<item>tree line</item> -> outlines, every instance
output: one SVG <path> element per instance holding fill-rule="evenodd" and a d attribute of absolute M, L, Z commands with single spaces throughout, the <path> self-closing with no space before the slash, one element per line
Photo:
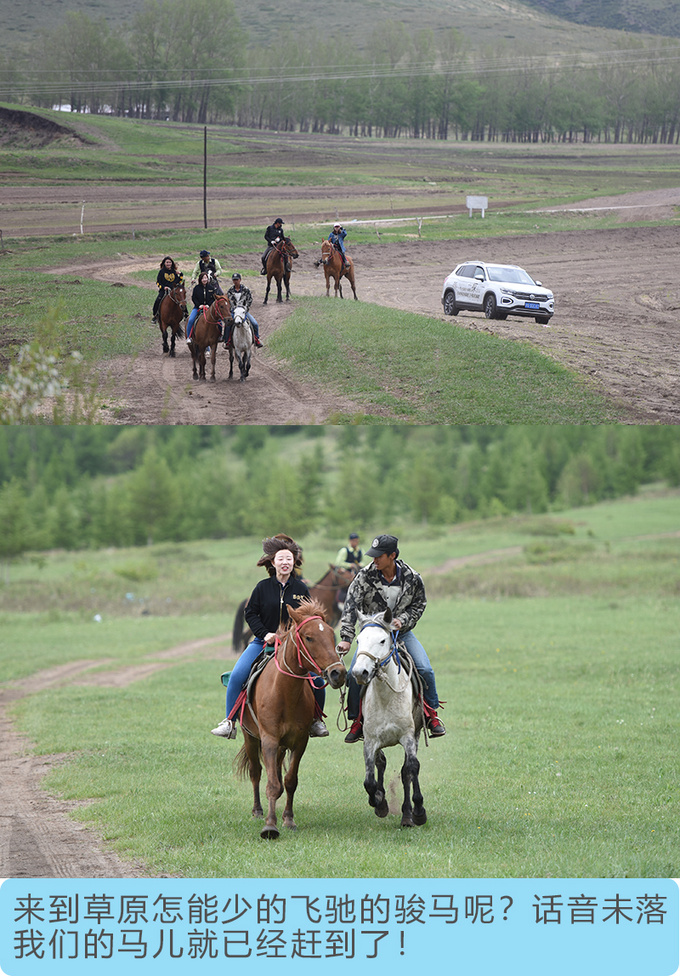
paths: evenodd
<path fill-rule="evenodd" d="M 22 65 L 13 50 L 0 58 L 0 98 L 46 107 L 66 103 L 74 111 L 193 123 L 227 124 L 262 129 L 371 136 L 518 142 L 587 141 L 676 144 L 680 138 L 680 67 L 678 42 L 665 40 L 652 47 L 635 38 L 627 38 L 618 51 L 600 52 L 599 56 L 518 56 L 517 46 L 498 46 L 497 52 L 473 51 L 455 27 L 411 33 L 400 22 L 380 22 L 360 49 L 351 39 L 318 37 L 305 30 L 283 34 L 269 47 L 250 47 L 231 0 L 147 0 L 126 34 L 111 30 L 105 22 L 69 11 L 55 31 L 39 34 L 30 43 Z"/>
<path fill-rule="evenodd" d="M 156 542 L 265 535 L 284 530 L 301 537 L 319 528 L 344 537 L 351 528 L 371 534 L 377 527 L 416 521 L 436 526 L 515 513 L 545 513 L 635 493 L 642 484 L 661 481 L 680 486 L 680 431 L 674 427 L 596 426 L 524 426 L 502 427 L 450 425 L 434 427 L 104 427 L 15 427 L 0 431 L 0 559 L 6 562 L 28 551 L 135 546 Z"/>

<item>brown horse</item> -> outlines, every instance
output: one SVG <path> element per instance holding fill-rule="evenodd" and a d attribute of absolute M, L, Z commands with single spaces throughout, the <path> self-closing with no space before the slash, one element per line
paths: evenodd
<path fill-rule="evenodd" d="M 341 614 L 338 604 L 340 595 L 351 583 L 355 574 L 353 570 L 329 564 L 329 569 L 317 583 L 309 587 L 310 597 L 321 604 L 324 609 L 327 621 L 334 628 L 339 621 Z M 244 611 L 248 600 L 243 600 L 238 608 L 235 617 L 232 636 L 233 651 L 240 654 L 254 637 L 249 627 L 244 627 Z"/>
<path fill-rule="evenodd" d="M 298 608 L 289 608 L 290 623 L 288 629 L 277 637 L 274 653 L 257 680 L 250 703 L 245 707 L 242 721 L 245 743 L 234 760 L 239 775 L 249 775 L 253 788 L 254 802 L 252 811 L 253 817 L 262 818 L 263 810 L 260 798 L 260 782 L 263 763 L 267 774 L 266 794 L 268 801 L 268 812 L 260 836 L 265 840 L 279 837 L 276 814 L 276 802 L 285 790 L 287 798 L 282 820 L 285 827 L 295 829 L 293 801 L 298 781 L 299 764 L 306 749 L 315 713 L 315 703 L 310 674 L 322 675 L 332 688 L 341 688 L 346 679 L 346 669 L 336 649 L 334 632 L 326 622 L 323 607 L 315 601 L 303 601 Z M 285 778 L 281 776 L 286 754 L 289 760 Z"/>
<path fill-rule="evenodd" d="M 277 292 L 277 302 L 282 302 L 282 281 L 285 285 L 287 302 L 290 297 L 290 276 L 292 269 L 292 259 L 300 256 L 289 238 L 285 237 L 281 243 L 273 246 L 268 255 L 266 265 L 267 286 L 263 304 L 267 304 L 272 278 L 276 280 Z"/>
<path fill-rule="evenodd" d="M 187 310 L 186 293 L 184 285 L 177 285 L 165 294 L 160 303 L 158 315 L 159 326 L 162 334 L 163 352 L 174 358 L 176 354 L 175 349 L 176 337 L 182 334 L 181 324 Z M 167 337 L 168 329 L 171 329 L 171 343 L 169 347 Z"/>
<path fill-rule="evenodd" d="M 203 309 L 195 320 L 189 346 L 192 355 L 194 379 L 206 380 L 206 350 L 209 346 L 211 361 L 211 382 L 215 381 L 216 348 L 220 340 L 219 331 L 219 320 L 225 321 L 225 326 L 231 315 L 229 303 L 226 297 L 222 295 L 217 295 L 214 301 L 207 310 Z"/>
<path fill-rule="evenodd" d="M 329 297 L 330 282 L 332 277 L 334 283 L 335 297 L 343 298 L 341 281 L 342 277 L 346 277 L 350 283 L 355 300 L 358 300 L 355 287 L 354 266 L 352 259 L 349 255 L 344 256 L 347 263 L 343 264 L 342 253 L 326 239 L 322 244 L 322 256 L 320 262 L 316 262 L 316 267 L 323 263 L 326 282 L 326 296 Z"/>

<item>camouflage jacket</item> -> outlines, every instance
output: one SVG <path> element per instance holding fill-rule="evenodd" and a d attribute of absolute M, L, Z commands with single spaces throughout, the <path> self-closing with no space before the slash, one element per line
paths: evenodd
<path fill-rule="evenodd" d="M 355 634 L 355 625 L 359 611 L 368 615 L 384 611 L 388 607 L 382 592 L 382 576 L 372 563 L 359 571 L 349 587 L 340 623 L 340 632 L 341 640 L 353 641 Z M 396 563 L 400 574 L 399 585 L 399 594 L 393 614 L 402 621 L 401 633 L 412 630 L 426 608 L 426 596 L 423 581 L 419 574 L 401 560 L 397 558 Z"/>

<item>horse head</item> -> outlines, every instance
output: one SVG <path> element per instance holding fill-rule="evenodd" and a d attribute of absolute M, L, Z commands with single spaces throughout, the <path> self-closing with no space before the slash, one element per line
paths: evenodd
<path fill-rule="evenodd" d="M 236 305 L 231 312 L 233 321 L 235 326 L 242 326 L 246 322 L 247 310 L 243 305 Z"/>
<path fill-rule="evenodd" d="M 392 611 L 388 608 L 384 612 L 368 615 L 359 612 L 357 618 L 360 628 L 357 638 L 357 649 L 355 661 L 351 672 L 358 684 L 363 685 L 368 684 L 382 666 L 386 665 L 392 657 L 394 650 L 394 634 L 398 629 L 394 624 Z"/>
<path fill-rule="evenodd" d="M 184 285 L 175 285 L 170 292 L 170 296 L 175 303 L 184 311 L 186 308 L 186 291 Z"/>
<path fill-rule="evenodd" d="M 282 246 L 285 253 L 289 256 L 293 258 L 298 258 L 299 254 L 297 250 L 289 237 L 285 237 Z"/>
<path fill-rule="evenodd" d="M 333 253 L 333 246 L 329 240 L 323 240 L 321 247 L 322 256 L 321 263 L 327 265 L 331 258 Z"/>
<path fill-rule="evenodd" d="M 357 571 L 354 569 L 336 565 L 329 563 L 329 567 L 332 573 L 332 586 L 347 587 L 352 581 Z"/>
<path fill-rule="evenodd" d="M 231 315 L 231 309 L 228 301 L 224 295 L 216 295 L 213 303 L 211 307 L 219 318 L 223 320 L 229 319 Z"/>
<path fill-rule="evenodd" d="M 346 669 L 336 649 L 334 631 L 327 622 L 325 608 L 316 600 L 303 600 L 298 608 L 289 608 L 291 623 L 289 634 L 294 636 L 298 654 L 298 664 L 305 670 L 321 674 L 333 689 L 340 688 L 346 681 Z"/>

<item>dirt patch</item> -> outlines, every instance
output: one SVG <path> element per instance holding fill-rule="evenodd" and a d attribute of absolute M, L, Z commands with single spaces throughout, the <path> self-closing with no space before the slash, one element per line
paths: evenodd
<path fill-rule="evenodd" d="M 621 423 L 680 423 L 680 286 L 676 278 L 680 259 L 680 237 L 676 226 L 631 227 L 624 224 L 617 230 L 573 232 L 433 243 L 420 241 L 352 246 L 359 300 L 425 314 L 440 320 L 439 329 L 466 328 L 529 343 L 583 377 L 612 402 Z M 150 324 L 149 309 L 140 310 L 142 327 L 149 329 L 149 344 L 138 358 L 122 357 L 108 364 L 101 380 L 113 383 L 112 408 L 103 419 L 108 423 L 251 424 L 322 423 L 335 413 L 361 413 L 367 405 L 314 384 L 294 380 L 266 348 L 267 339 L 280 326 L 291 309 L 289 304 L 263 306 L 264 278 L 249 279 L 255 298 L 254 309 L 266 347 L 255 354 L 251 376 L 244 384 L 227 378 L 227 359 L 221 346 L 218 352 L 216 384 L 193 382 L 191 358 L 183 341 L 174 360 L 162 355 L 158 329 Z M 480 313 L 461 313 L 454 318 L 444 316 L 440 302 L 443 279 L 458 261 L 473 257 L 508 261 L 522 265 L 556 292 L 556 314 L 546 328 L 529 319 L 486 320 Z M 291 280 L 292 306 L 296 296 L 326 294 L 323 272 L 313 267 L 319 251 L 302 251 Z M 121 257 L 117 262 L 77 267 L 78 274 L 120 284 L 134 283 L 133 272 L 154 270 L 156 265 Z M 674 207 L 680 200 L 680 190 L 634 197 L 634 208 Z M 229 255 L 228 267 L 256 271 L 256 255 Z M 51 269 L 54 273 L 73 274 L 75 267 Z M 623 197 L 597 205 L 619 207 Z"/>
<path fill-rule="evenodd" d="M 0 107 L 0 145 L 25 149 L 36 148 L 41 148 L 54 143 L 80 145 L 88 144 L 88 140 L 79 135 L 74 129 L 60 124 L 34 113 L 22 110 Z"/>
<path fill-rule="evenodd" d="M 100 833 L 71 819 L 67 814 L 83 804 L 59 799 L 45 792 L 41 784 L 43 777 L 68 756 L 40 756 L 33 753 L 33 744 L 15 729 L 7 714 L 7 705 L 23 696 L 58 686 L 96 685 L 102 687 L 119 688 L 144 679 L 159 669 L 181 661 L 192 660 L 219 652 L 220 645 L 231 649 L 231 635 L 218 635 L 214 637 L 186 643 L 149 655 L 149 660 L 134 666 L 110 669 L 108 660 L 79 660 L 44 670 L 24 680 L 8 683 L 0 691 L 0 794 L 4 798 L 0 818 L 0 877 L 143 877 L 147 873 L 142 865 L 135 862 L 125 862 L 107 849 Z"/>

